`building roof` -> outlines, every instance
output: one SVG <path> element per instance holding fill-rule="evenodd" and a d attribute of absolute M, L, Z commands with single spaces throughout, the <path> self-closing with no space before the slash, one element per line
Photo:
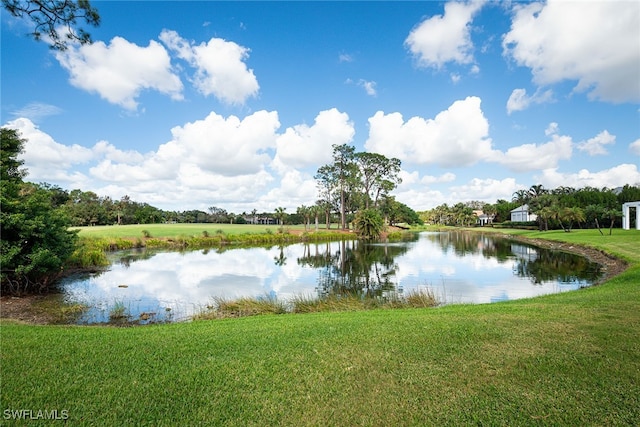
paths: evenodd
<path fill-rule="evenodd" d="M 529 211 L 529 207 L 528 204 L 524 204 L 524 205 L 518 207 L 510 211 L 511 212 L 527 212 Z"/>

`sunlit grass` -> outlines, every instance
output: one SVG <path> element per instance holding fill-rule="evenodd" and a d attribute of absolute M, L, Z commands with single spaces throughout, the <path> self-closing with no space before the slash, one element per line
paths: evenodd
<path fill-rule="evenodd" d="M 355 238 L 355 235 L 334 229 L 327 230 L 321 227 L 317 232 L 314 228 L 305 230 L 303 225 L 289 226 L 242 225 L 224 224 L 146 224 L 142 225 L 100 226 L 78 228 L 80 237 L 77 249 L 69 262 L 72 267 L 104 266 L 106 258 L 100 252 L 137 248 L 166 249 L 180 250 L 187 249 L 202 249 L 229 246 L 246 246 L 288 244 L 299 242 L 316 242 L 351 238 Z"/>
<path fill-rule="evenodd" d="M 146 231 L 150 237 L 162 238 L 163 237 L 173 237 L 182 235 L 187 236 L 202 236 L 204 232 L 211 236 L 222 233 L 235 235 L 246 234 L 278 233 L 281 226 L 277 225 L 239 224 L 193 223 L 186 224 L 181 223 L 177 224 L 142 224 L 82 227 L 73 227 L 79 231 L 79 237 L 124 238 L 143 237 L 143 231 Z M 304 225 L 286 225 L 284 230 L 304 230 Z M 321 225 L 319 230 L 326 231 L 325 225 Z M 315 231 L 314 226 L 308 231 Z"/>

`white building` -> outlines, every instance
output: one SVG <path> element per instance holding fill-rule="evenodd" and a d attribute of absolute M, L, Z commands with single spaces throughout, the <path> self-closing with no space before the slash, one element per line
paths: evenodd
<path fill-rule="evenodd" d="M 640 201 L 635 201 L 637 202 L 632 202 L 624 203 L 622 207 L 622 227 L 626 230 L 630 229 L 631 221 L 630 212 L 630 208 L 635 208 L 636 212 L 635 228 L 640 231 Z"/>
<path fill-rule="evenodd" d="M 474 210 L 473 213 L 477 218 L 476 223 L 477 225 L 484 226 L 493 222 L 494 216 L 495 215 L 489 215 L 485 214 L 482 210 Z"/>
<path fill-rule="evenodd" d="M 537 219 L 537 215 L 529 212 L 529 206 L 526 204 L 521 206 L 510 211 L 511 217 L 511 222 L 525 222 L 534 221 Z"/>

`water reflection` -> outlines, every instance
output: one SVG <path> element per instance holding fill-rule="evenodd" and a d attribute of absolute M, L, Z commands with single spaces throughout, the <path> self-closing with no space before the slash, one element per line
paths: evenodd
<path fill-rule="evenodd" d="M 395 259 L 409 250 L 410 246 L 406 244 L 372 244 L 359 241 L 343 241 L 333 253 L 329 244 L 325 247 L 323 252 L 319 252 L 316 244 L 314 254 L 309 253 L 297 260 L 299 264 L 317 269 L 318 273 L 318 281 L 316 289 L 319 297 L 324 297 L 330 295 L 355 295 L 363 297 L 381 297 L 397 291 L 397 283 L 395 279 L 398 267 Z M 415 239 L 419 238 L 416 234 Z"/>
<path fill-rule="evenodd" d="M 574 255 L 541 249 L 493 236 L 465 233 L 422 233 L 405 242 L 372 244 L 356 241 L 349 241 L 256 248 L 246 248 L 184 252 L 165 252 L 135 251 L 113 254 L 111 270 L 100 274 L 66 279 L 60 285 L 68 301 L 84 303 L 92 307 L 80 322 L 107 322 L 115 307 L 126 310 L 131 317 L 141 322 L 183 320 L 211 302 L 212 297 L 234 298 L 267 296 L 288 299 L 295 296 L 357 295 L 363 297 L 383 297 L 427 286 L 433 288 L 442 303 L 480 303 L 527 297 L 573 289 L 588 285 L 597 279 L 599 272 L 598 266 Z"/>

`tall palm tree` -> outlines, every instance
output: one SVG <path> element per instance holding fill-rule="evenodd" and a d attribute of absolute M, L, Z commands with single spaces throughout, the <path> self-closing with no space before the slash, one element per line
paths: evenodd
<path fill-rule="evenodd" d="M 569 226 L 567 231 L 570 232 L 574 221 L 579 224 L 585 221 L 586 219 L 584 211 L 578 207 L 573 207 L 569 208 L 564 208 L 563 211 L 564 218 L 569 222 Z"/>
<path fill-rule="evenodd" d="M 540 222 L 540 229 L 542 230 L 544 226 L 544 231 L 548 231 L 548 221 L 554 217 L 554 212 L 552 208 L 548 206 L 542 208 L 535 213 L 539 216 L 538 217 Z"/>
<path fill-rule="evenodd" d="M 528 191 L 523 189 L 524 190 L 519 190 L 513 193 L 512 197 L 512 201 L 516 203 L 523 204 L 524 204 L 528 203 L 529 199 L 530 199 Z"/>
<path fill-rule="evenodd" d="M 613 209 L 607 209 L 604 215 L 610 219 L 609 235 L 611 235 L 615 220 L 621 216 L 621 212 L 619 210 Z"/>
<path fill-rule="evenodd" d="M 284 225 L 284 221 L 286 213 L 285 214 L 286 208 L 282 207 L 279 207 L 275 209 L 275 215 L 277 219 L 278 217 L 279 223 L 280 225 Z"/>
<path fill-rule="evenodd" d="M 564 225 L 563 220 L 565 219 L 564 214 L 564 209 L 557 205 L 553 205 L 549 207 L 550 218 L 558 221 L 564 231 L 568 231 Z"/>
<path fill-rule="evenodd" d="M 304 205 L 301 205 L 301 206 L 297 208 L 297 214 L 303 217 L 304 226 L 305 232 L 308 228 L 310 215 L 311 215 L 310 208 Z"/>
<path fill-rule="evenodd" d="M 529 199 L 534 199 L 544 194 L 547 194 L 548 192 L 544 187 L 543 185 L 539 184 L 537 185 L 532 185 L 528 191 Z"/>
<path fill-rule="evenodd" d="M 313 218 L 314 216 L 315 224 L 315 230 L 317 233 L 319 226 L 319 216 L 322 212 L 322 208 L 317 204 L 313 205 L 313 206 L 309 207 L 309 213 Z"/>

